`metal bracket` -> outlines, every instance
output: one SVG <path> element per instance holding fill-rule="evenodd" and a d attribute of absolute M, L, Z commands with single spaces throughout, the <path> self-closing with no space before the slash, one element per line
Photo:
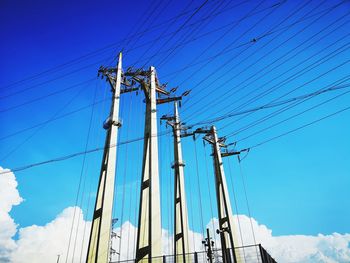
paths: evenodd
<path fill-rule="evenodd" d="M 179 101 L 183 98 L 181 96 L 179 97 L 171 97 L 165 98 L 159 99 L 161 98 L 157 99 L 157 104 L 161 104 L 168 103 L 174 101 Z"/>
<path fill-rule="evenodd" d="M 221 153 L 221 157 L 226 157 L 234 155 L 238 155 L 242 152 L 238 151 L 239 152 L 235 151 L 231 151 L 233 152 L 223 152 Z"/>
<path fill-rule="evenodd" d="M 174 162 L 171 164 L 171 168 L 173 169 L 177 166 L 183 166 L 184 167 L 185 166 L 185 162 L 184 161 L 182 162 Z"/>

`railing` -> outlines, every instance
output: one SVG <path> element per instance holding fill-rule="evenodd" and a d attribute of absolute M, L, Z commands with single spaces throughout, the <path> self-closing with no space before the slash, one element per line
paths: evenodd
<path fill-rule="evenodd" d="M 236 247 L 235 251 L 237 263 L 277 263 L 260 244 L 258 245 L 253 245 L 240 247 Z M 205 263 L 209 262 L 206 250 L 201 252 L 196 252 L 185 254 L 185 258 L 187 263 Z M 163 255 L 165 256 L 153 257 L 152 259 L 152 263 L 169 263 L 182 262 L 182 255 L 177 255 L 178 260 L 175 260 L 175 255 Z M 219 263 L 223 262 L 222 249 L 214 249 L 212 254 L 212 263 Z M 135 259 L 128 260 L 114 261 L 110 263 L 130 263 L 135 262 Z M 227 252 L 232 259 L 232 251 L 230 248 Z M 233 258 L 230 263 L 234 263 Z M 145 260 L 140 262 L 146 262 Z"/>

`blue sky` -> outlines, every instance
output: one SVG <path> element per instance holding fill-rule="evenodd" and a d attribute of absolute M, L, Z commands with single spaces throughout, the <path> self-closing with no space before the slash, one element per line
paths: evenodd
<path fill-rule="evenodd" d="M 250 109 L 273 101 L 291 98 L 324 88 L 347 76 L 349 71 L 349 4 L 338 1 L 283 1 L 265 1 L 241 1 L 236 3 L 209 1 L 185 25 L 182 31 L 177 32 L 202 1 L 166 1 L 65 1 L 2 1 L 0 11 L 1 44 L 0 111 L 0 166 L 11 169 L 85 150 L 102 146 L 105 134 L 101 124 L 108 114 L 110 91 L 106 81 L 96 78 L 99 65 L 115 65 L 118 51 L 124 49 L 123 68 L 155 65 L 161 82 L 169 82 L 168 87 L 179 86 L 178 93 L 191 89 L 180 110 L 181 117 L 188 125 L 232 112 Z M 239 213 L 248 214 L 242 182 L 242 173 L 246 181 L 251 216 L 271 228 L 275 235 L 348 233 L 350 217 L 348 191 L 350 185 L 349 122 L 350 113 L 346 111 L 338 115 L 252 149 L 240 165 L 234 156 L 224 160 L 233 205 L 232 178 Z M 10 212 L 17 223 L 22 227 L 34 224 L 42 225 L 53 219 L 64 208 L 75 204 L 80 175 L 83 174 L 81 188 L 85 192 L 79 194 L 78 203 L 87 213 L 89 219 L 99 173 L 102 151 L 86 155 L 85 165 L 82 171 L 83 156 L 22 171 L 16 173 L 20 194 L 26 200 Z M 202 231 L 200 209 L 205 225 L 216 213 L 215 201 L 212 197 L 213 213 L 211 213 L 209 193 L 214 196 L 212 163 L 209 144 L 204 147 L 200 136 L 195 142 L 190 137 L 183 140 L 188 202 L 194 209 L 190 216 L 190 227 L 197 231 Z M 237 150 L 249 147 L 349 106 L 350 98 L 348 93 L 323 105 L 241 141 L 245 137 L 347 91 L 347 88 L 320 95 L 235 135 L 227 138 L 228 142 L 238 141 Z M 118 146 L 118 159 L 115 216 L 135 223 L 135 208 L 140 177 L 142 141 Z M 162 221 L 165 228 L 171 228 L 172 171 L 172 139 L 169 134 L 159 138 L 160 163 L 162 194 Z M 142 94 L 127 94 L 122 96 L 121 111 L 123 122 L 119 140 L 124 141 L 142 137 L 144 106 Z M 257 111 L 241 119 L 235 117 L 216 123 L 220 136 L 229 135 L 282 107 Z M 13 83 L 62 64 L 65 65 L 23 82 Z M 159 116 L 172 111 L 172 105 L 159 105 Z M 58 116 L 95 103 L 94 106 L 55 120 Z M 135 33 L 145 31 L 153 26 L 154 30 L 141 33 L 129 41 L 122 40 Z M 216 16 L 199 23 L 194 22 L 214 13 L 221 12 Z M 22 132 L 16 132 L 47 121 L 45 125 Z M 190 42 L 169 53 L 170 49 L 182 42 Z M 198 171 L 197 175 L 194 143 L 197 147 Z M 159 126 L 159 131 L 169 130 L 164 124 Z M 266 95 L 258 99 L 254 97 L 265 91 Z M 186 10 L 186 14 L 167 22 Z M 199 187 L 202 195 L 201 204 L 198 197 Z M 85 56 L 71 64 L 64 63 Z M 147 18 L 152 9 L 156 15 Z M 98 53 L 86 56 L 98 49 Z M 254 14 L 243 19 L 249 12 Z M 124 211 L 121 201 L 125 199 Z"/>

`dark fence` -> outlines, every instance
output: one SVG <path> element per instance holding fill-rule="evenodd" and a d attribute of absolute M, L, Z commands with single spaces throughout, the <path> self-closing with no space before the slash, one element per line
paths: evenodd
<path fill-rule="evenodd" d="M 254 245 L 239 247 L 235 248 L 235 255 L 238 263 L 277 263 L 263 247 L 259 244 L 260 245 Z M 189 253 L 185 255 L 186 263 L 205 263 L 209 262 L 208 256 L 206 251 L 199 252 Z M 174 255 L 166 255 L 158 257 L 152 257 L 152 263 L 169 263 L 182 262 L 183 255 L 177 255 L 177 261 Z M 223 257 L 221 249 L 214 249 L 212 255 L 212 263 L 219 263 L 223 262 Z M 115 261 L 111 263 L 130 263 L 135 262 L 135 259 L 128 260 Z M 230 255 L 229 258 L 232 258 L 231 263 L 234 263 L 233 258 L 232 251 L 230 248 L 226 253 Z M 139 262 L 146 262 L 146 260 L 143 260 Z"/>

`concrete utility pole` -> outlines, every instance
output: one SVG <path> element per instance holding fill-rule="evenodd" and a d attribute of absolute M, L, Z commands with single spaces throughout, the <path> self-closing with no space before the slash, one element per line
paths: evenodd
<path fill-rule="evenodd" d="M 103 126 L 107 131 L 98 187 L 93 216 L 88 248 L 86 262 L 90 263 L 102 262 L 107 263 L 110 252 L 110 244 L 112 224 L 112 215 L 114 192 L 117 148 L 117 140 L 118 130 L 121 126 L 121 122 L 119 118 L 119 113 L 120 95 L 126 93 L 138 90 L 138 88 L 133 87 L 127 80 L 122 71 L 122 53 L 119 53 L 119 58 L 117 68 L 110 68 L 100 67 L 98 74 L 99 76 L 106 77 L 111 86 L 111 90 L 113 94 L 111 107 L 109 116 L 104 123 Z"/>
<path fill-rule="evenodd" d="M 185 189 L 184 172 L 184 168 L 185 164 L 182 158 L 181 136 L 181 131 L 185 129 L 180 121 L 178 110 L 178 105 L 176 100 L 174 103 L 174 116 L 170 117 L 164 116 L 161 119 L 167 120 L 167 124 L 171 126 L 173 130 L 174 144 L 174 164 L 171 166 L 174 170 L 175 177 L 174 196 L 174 248 L 175 262 L 190 262 L 190 260 L 186 253 L 189 253 L 188 226 L 188 214 L 187 210 Z"/>
<path fill-rule="evenodd" d="M 160 199 L 159 179 L 158 156 L 158 144 L 157 121 L 157 104 L 162 104 L 181 99 L 181 97 L 169 97 L 170 93 L 163 89 L 167 85 L 160 85 L 154 67 L 150 67 L 149 71 L 137 70 L 132 73 L 132 69 L 125 74 L 131 76 L 133 80 L 141 84 L 141 88 L 144 92 L 145 96 L 146 108 L 143 156 L 142 174 L 140 200 L 140 204 L 138 222 L 136 256 L 136 262 L 152 262 L 152 257 L 157 257 L 161 256 L 162 250 L 161 244 L 162 240 L 161 233 L 161 222 Z M 161 98 L 162 95 L 166 97 Z M 172 89 L 174 92 L 176 89 Z"/>
<path fill-rule="evenodd" d="M 232 218 L 232 210 L 223 165 L 222 159 L 222 155 L 220 148 L 226 145 L 224 144 L 225 138 L 218 138 L 215 126 L 212 126 L 209 133 L 203 138 L 212 145 L 215 176 L 215 183 L 217 202 L 219 222 L 219 228 L 217 231 L 220 235 L 221 244 L 223 260 L 224 263 L 237 262 L 237 258 L 235 252 L 233 226 L 234 226 Z M 225 153 L 224 157 L 238 153 L 231 152 L 233 153 Z M 230 254 L 230 247 L 232 252 Z"/>
<path fill-rule="evenodd" d="M 90 263 L 101 262 L 105 263 L 108 262 L 112 215 L 114 191 L 116 162 L 117 146 L 117 138 L 118 130 L 121 125 L 119 118 L 119 108 L 121 87 L 122 71 L 122 55 L 120 52 L 117 69 L 108 70 L 103 68 L 98 72 L 106 76 L 111 85 L 113 94 L 112 99 L 112 103 L 109 117 L 104 124 L 104 128 L 107 129 L 107 133 L 99 181 L 98 188 L 93 216 L 92 225 L 90 235 L 86 262 Z"/>
<path fill-rule="evenodd" d="M 158 159 L 157 116 L 156 103 L 156 76 L 155 67 L 150 67 L 150 79 L 149 83 L 143 82 L 146 101 L 146 112 L 144 136 L 143 162 L 141 188 L 140 205 L 137 238 L 136 263 L 143 259 L 150 262 L 152 256 L 161 256 L 161 223 L 160 200 L 159 180 Z"/>

